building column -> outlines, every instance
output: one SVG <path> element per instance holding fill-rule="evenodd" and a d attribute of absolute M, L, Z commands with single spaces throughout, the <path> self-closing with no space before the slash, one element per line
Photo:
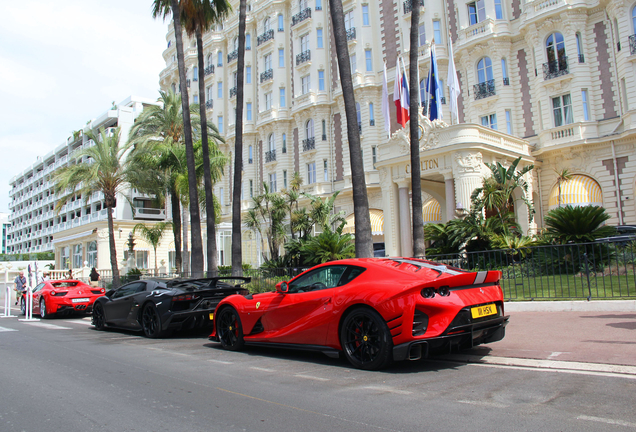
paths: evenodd
<path fill-rule="evenodd" d="M 412 240 L 411 210 L 409 195 L 410 179 L 401 179 L 396 182 L 399 188 L 398 193 L 398 203 L 400 227 L 400 238 L 401 242 L 400 255 L 402 256 L 409 257 L 413 255 Z"/>
<path fill-rule="evenodd" d="M 463 151 L 453 153 L 454 164 L 453 165 L 453 174 L 455 186 L 455 196 L 456 208 L 462 208 L 467 210 L 471 208 L 471 195 L 474 190 L 482 185 L 482 175 L 481 171 L 483 163 L 483 158 L 481 152 Z"/>
<path fill-rule="evenodd" d="M 397 189 L 395 184 L 392 180 L 390 174 L 391 170 L 387 167 L 381 167 L 379 170 L 379 176 L 382 195 L 382 207 L 384 220 L 383 231 L 385 247 L 385 254 L 388 256 L 399 256 L 400 244 L 398 229 L 399 227 L 398 205 L 397 198 Z"/>
<path fill-rule="evenodd" d="M 444 173 L 445 187 L 446 207 L 445 205 L 446 215 L 446 220 L 442 221 L 445 223 L 455 218 L 456 203 L 455 198 L 455 189 L 454 180 L 452 172 L 447 172 L 449 173 Z"/>

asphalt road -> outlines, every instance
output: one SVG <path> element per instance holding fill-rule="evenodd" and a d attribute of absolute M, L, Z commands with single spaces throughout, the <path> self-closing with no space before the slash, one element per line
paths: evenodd
<path fill-rule="evenodd" d="M 149 340 L 132 333 L 94 330 L 87 318 L 67 317 L 32 323 L 18 322 L 16 318 L 0 318 L 0 431 L 287 431 L 538 431 L 636 431 L 636 376 L 483 364 L 468 364 L 441 359 L 399 363 L 382 372 L 368 372 L 351 369 L 345 359 L 331 359 L 319 354 L 253 348 L 242 352 L 227 352 L 207 340 L 206 334 L 190 335 L 178 334 L 166 340 Z"/>

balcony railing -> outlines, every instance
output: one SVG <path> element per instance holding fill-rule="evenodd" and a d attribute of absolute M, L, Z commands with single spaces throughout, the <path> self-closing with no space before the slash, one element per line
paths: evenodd
<path fill-rule="evenodd" d="M 445 97 L 441 97 L 440 100 L 441 104 L 444 105 L 446 104 L 446 99 Z"/>
<path fill-rule="evenodd" d="M 636 53 L 636 34 L 629 36 L 630 55 L 632 55 Z"/>
<path fill-rule="evenodd" d="M 257 46 L 259 46 L 264 43 L 274 38 L 274 31 L 275 30 L 271 29 L 269 30 L 264 32 L 264 33 L 257 37 Z"/>
<path fill-rule="evenodd" d="M 356 28 L 354 27 L 350 27 L 352 28 L 347 29 L 346 34 L 347 41 L 355 40 L 356 38 Z"/>
<path fill-rule="evenodd" d="M 316 138 L 312 137 L 310 138 L 305 139 L 302 141 L 303 147 L 303 152 L 313 150 L 316 148 L 315 139 Z"/>
<path fill-rule="evenodd" d="M 578 59 L 579 63 L 585 63 L 585 58 L 583 54 L 578 54 Z"/>
<path fill-rule="evenodd" d="M 404 14 L 410 13 L 412 10 L 412 0 L 407 0 L 403 2 L 403 6 Z M 420 0 L 420 6 L 423 7 L 424 7 L 424 0 Z"/>
<path fill-rule="evenodd" d="M 307 50 L 300 53 L 296 56 L 296 64 L 297 66 L 310 60 L 311 59 L 310 50 Z"/>
<path fill-rule="evenodd" d="M 207 100 L 205 104 L 206 105 L 206 109 L 213 109 L 213 100 L 211 99 L 209 100 Z"/>
<path fill-rule="evenodd" d="M 503 78 L 503 85 L 505 86 L 509 86 L 510 82 L 509 83 L 509 78 L 507 77 L 505 78 Z"/>
<path fill-rule="evenodd" d="M 292 17 L 292 26 L 293 26 L 309 18 L 311 18 L 311 8 L 306 8 L 306 9 L 300 12 Z"/>
<path fill-rule="evenodd" d="M 276 161 L 276 149 L 268 151 L 265 154 L 265 162 L 267 163 Z"/>
<path fill-rule="evenodd" d="M 269 68 L 271 69 L 269 69 L 265 71 L 260 74 L 260 82 L 262 83 L 266 81 L 271 80 L 273 77 L 273 69 Z"/>
<path fill-rule="evenodd" d="M 204 69 L 204 75 L 206 76 L 214 73 L 215 68 L 214 65 L 210 65 Z"/>
<path fill-rule="evenodd" d="M 474 90 L 475 100 L 482 99 L 496 94 L 495 89 L 495 80 L 491 79 L 482 83 L 476 84 L 474 86 Z"/>
<path fill-rule="evenodd" d="M 227 55 L 227 60 L 228 64 L 234 60 L 236 60 L 238 57 L 238 48 Z"/>
<path fill-rule="evenodd" d="M 192 80 L 188 79 L 186 81 L 186 86 L 189 88 L 191 85 L 191 81 Z"/>
<path fill-rule="evenodd" d="M 360 122 L 358 122 L 358 127 L 359 133 L 362 133 L 362 123 Z"/>
<path fill-rule="evenodd" d="M 552 79 L 569 73 L 567 57 L 565 56 L 557 60 L 549 62 L 543 64 L 543 68 L 544 80 Z"/>
<path fill-rule="evenodd" d="M 237 86 L 230 88 L 229 93 L 229 97 L 231 98 L 236 96 L 237 94 Z"/>
<path fill-rule="evenodd" d="M 326 134 L 322 134 L 322 140 L 325 141 L 327 140 L 327 136 Z"/>

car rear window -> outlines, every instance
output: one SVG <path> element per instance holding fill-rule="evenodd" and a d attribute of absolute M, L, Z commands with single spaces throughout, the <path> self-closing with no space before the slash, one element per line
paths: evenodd
<path fill-rule="evenodd" d="M 75 281 L 71 282 L 55 282 L 51 283 L 52 286 L 58 288 L 62 288 L 75 287 L 77 286 L 79 282 Z"/>
<path fill-rule="evenodd" d="M 366 268 L 359 267 L 355 266 L 349 266 L 349 267 L 342 276 L 338 284 L 338 286 L 342 286 L 347 284 L 354 280 L 356 278 L 366 270 Z"/>

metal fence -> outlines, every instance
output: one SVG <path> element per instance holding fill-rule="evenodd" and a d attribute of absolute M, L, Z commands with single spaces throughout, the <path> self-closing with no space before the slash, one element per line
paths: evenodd
<path fill-rule="evenodd" d="M 501 284 L 506 300 L 595 299 L 636 298 L 636 253 L 635 242 L 620 241 L 538 246 L 516 249 L 493 250 L 446 255 L 428 255 L 428 259 L 470 271 L 489 270 L 501 270 L 503 275 Z"/>

